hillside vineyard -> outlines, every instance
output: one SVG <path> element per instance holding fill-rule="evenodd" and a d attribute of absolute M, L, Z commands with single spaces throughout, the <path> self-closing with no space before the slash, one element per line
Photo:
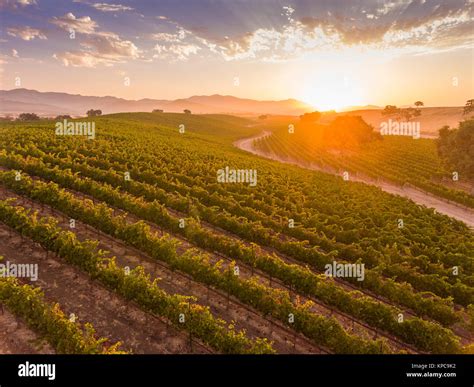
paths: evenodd
<path fill-rule="evenodd" d="M 328 172 L 340 174 L 344 172 L 356 176 L 361 175 L 365 180 L 374 181 L 384 180 L 404 186 L 412 186 L 437 196 L 474 209 L 474 199 L 472 195 L 472 187 L 463 187 L 462 181 L 455 170 L 451 170 L 441 163 L 437 153 L 435 141 L 431 139 L 420 138 L 416 136 L 383 134 L 383 141 L 375 141 L 365 144 L 356 152 L 349 152 L 338 154 L 326 150 L 314 141 L 313 134 L 306 128 L 299 128 L 291 133 L 288 129 L 288 124 L 279 124 L 274 127 L 273 133 L 255 140 L 254 145 L 257 150 L 297 162 L 307 166 L 318 167 Z"/>
<path fill-rule="evenodd" d="M 419 353 L 450 354 L 468 352 L 473 339 L 474 265 L 474 239 L 471 231 L 465 224 L 372 186 L 254 156 L 232 146 L 233 141 L 256 133 L 247 119 L 221 115 L 201 115 L 162 113 L 125 113 L 94 118 L 95 140 L 80 136 L 56 135 L 53 121 L 2 124 L 0 131 L 0 233 L 5 241 L 0 248 L 2 262 L 39 264 L 39 282 L 25 286 L 20 279 L 0 278 L 0 300 L 27 319 L 31 330 L 48 333 L 46 340 L 57 353 Z M 288 144 L 288 155 L 308 157 L 297 143 L 287 143 L 277 134 L 256 142 L 255 146 L 275 151 Z M 470 206 L 473 197 L 420 179 L 418 183 Z M 351 165 L 370 171 L 376 160 L 351 158 Z M 130 326 L 142 329 L 131 335 L 121 328 L 121 319 L 128 319 Z M 93 296 L 94 300 L 84 309 L 73 298 Z M 401 146 L 409 154 L 412 149 L 391 138 L 383 147 Z M 419 146 L 431 154 L 429 140 L 420 140 Z M 55 274 L 55 286 L 41 277 Z M 18 248 L 24 248 L 29 256 L 21 259 Z M 396 178 L 397 168 L 383 171 Z M 231 179 L 231 171 L 239 172 L 239 178 Z M 426 165 L 417 159 L 417 170 Z"/>

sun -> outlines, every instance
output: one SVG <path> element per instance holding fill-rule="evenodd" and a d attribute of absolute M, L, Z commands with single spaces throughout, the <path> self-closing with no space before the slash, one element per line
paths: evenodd
<path fill-rule="evenodd" d="M 325 79 L 323 78 L 314 79 L 301 88 L 300 99 L 313 106 L 314 106 L 315 110 L 323 111 L 332 110 L 340 111 L 349 106 L 360 106 L 366 104 L 362 90 L 355 84 L 349 81 L 345 78 L 339 78 L 329 77 Z"/>
<path fill-rule="evenodd" d="M 307 97 L 302 97 L 302 100 L 309 104 L 319 111 L 328 111 L 330 110 L 341 111 L 348 107 L 353 106 L 360 106 L 364 105 L 363 100 L 347 97 L 342 97 L 342 99 L 340 95 L 330 95 L 326 93 L 322 95 L 310 95 Z"/>

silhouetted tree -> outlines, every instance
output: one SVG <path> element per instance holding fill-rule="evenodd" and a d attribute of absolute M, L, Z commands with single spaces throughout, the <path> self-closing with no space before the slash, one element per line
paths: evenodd
<path fill-rule="evenodd" d="M 406 121 L 410 121 L 412 119 L 421 115 L 421 109 L 418 108 L 425 105 L 422 101 L 416 101 L 414 104 L 417 108 L 410 107 L 406 108 L 399 108 L 394 105 L 386 105 L 382 112 L 382 115 L 387 116 L 395 116 L 399 122 L 402 118 Z"/>
<path fill-rule="evenodd" d="M 459 123 L 459 128 L 450 129 L 447 125 L 439 130 L 439 136 L 437 140 L 437 146 L 439 155 L 445 164 L 447 166 L 467 177 L 474 178 L 474 119 L 469 119 Z"/>
<path fill-rule="evenodd" d="M 318 121 L 321 117 L 321 113 L 317 111 L 313 111 L 315 112 L 307 113 L 300 115 L 300 121 L 306 123 L 314 123 Z"/>
<path fill-rule="evenodd" d="M 261 120 L 263 120 L 267 119 L 267 115 L 260 115 L 258 118 Z"/>
<path fill-rule="evenodd" d="M 187 114 L 191 114 L 191 111 L 188 109 L 184 109 L 184 113 Z"/>
<path fill-rule="evenodd" d="M 472 112 L 474 112 L 474 99 L 471 99 L 467 100 L 463 110 L 463 115 L 466 115 Z"/>
<path fill-rule="evenodd" d="M 151 112 L 154 113 L 162 113 L 165 111 L 162 109 L 155 109 Z"/>
<path fill-rule="evenodd" d="M 71 119 L 73 118 L 69 115 L 59 115 L 57 116 L 56 116 L 54 120 L 57 121 L 62 121 L 66 119 Z"/>
<path fill-rule="evenodd" d="M 97 110 L 91 109 L 87 111 L 87 116 L 89 117 L 93 117 L 102 115 L 102 111 L 101 110 Z"/>
<path fill-rule="evenodd" d="M 399 118 L 401 109 L 394 105 L 386 105 L 384 109 L 382 110 L 381 114 L 385 116 L 395 116 L 396 114 L 397 118 Z"/>
<path fill-rule="evenodd" d="M 421 110 L 410 107 L 409 108 L 403 109 L 401 110 L 401 114 L 405 121 L 409 121 L 412 119 L 421 115 Z"/>
<path fill-rule="evenodd" d="M 363 120 L 361 116 L 353 116 L 348 115 L 344 116 L 338 116 L 328 126 L 322 125 L 323 135 L 323 140 L 326 145 L 330 147 L 341 148 L 353 148 L 359 146 L 360 144 L 370 142 L 381 138 L 380 134 L 374 131 L 374 128 Z"/>
<path fill-rule="evenodd" d="M 40 119 L 38 115 L 34 113 L 22 113 L 18 116 L 17 120 L 20 121 L 33 121 L 38 120 Z"/>

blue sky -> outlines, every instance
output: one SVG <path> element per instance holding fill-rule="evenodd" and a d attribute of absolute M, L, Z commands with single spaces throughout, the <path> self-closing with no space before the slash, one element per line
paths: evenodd
<path fill-rule="evenodd" d="M 473 94 L 473 70 L 474 0 L 399 0 L 393 1 L 345 0 L 322 1 L 232 0 L 100 1 L 0 0 L 1 21 L 0 36 L 1 89 L 20 87 L 94 95 L 115 95 L 127 98 L 175 98 L 198 94 L 227 94 L 260 99 L 300 98 L 322 109 L 354 104 L 408 104 L 420 99 L 431 105 L 460 105 Z"/>

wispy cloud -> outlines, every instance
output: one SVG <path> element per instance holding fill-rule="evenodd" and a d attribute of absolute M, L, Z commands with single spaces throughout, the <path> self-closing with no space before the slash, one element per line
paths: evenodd
<path fill-rule="evenodd" d="M 304 17 L 298 20 L 293 17 L 295 10 L 291 7 L 283 7 L 282 14 L 288 21 L 279 27 L 257 29 L 239 36 L 220 38 L 208 37 L 202 41 L 203 45 L 215 44 L 211 50 L 221 55 L 226 60 L 260 59 L 265 60 L 280 60 L 295 59 L 313 52 L 335 50 L 354 45 L 380 50 L 401 49 L 406 48 L 408 52 L 415 47 L 422 51 L 436 50 L 442 47 L 465 47 L 474 39 L 473 5 L 468 2 L 466 6 L 454 8 L 437 4 L 430 6 L 419 0 L 411 1 L 402 0 L 389 2 L 372 10 L 364 10 L 364 13 L 355 18 L 353 14 L 334 14 L 330 12 L 322 16 L 314 17 Z"/>
<path fill-rule="evenodd" d="M 108 66 L 131 59 L 135 59 L 139 57 L 140 51 L 136 45 L 129 40 L 121 38 L 118 34 L 111 32 L 98 30 L 98 24 L 88 16 L 78 18 L 70 12 L 61 18 L 53 18 L 50 22 L 66 30 L 72 29 L 85 36 L 79 37 L 81 50 L 69 51 L 53 54 L 54 58 L 61 61 L 65 66 L 86 67 L 94 67 L 100 64 Z"/>
<path fill-rule="evenodd" d="M 120 4 L 115 3 L 93 2 L 85 0 L 73 0 L 73 3 L 79 3 L 87 5 L 96 9 L 97 10 L 104 12 L 114 12 L 133 11 L 134 9 L 132 7 Z"/>
<path fill-rule="evenodd" d="M 97 26 L 96 22 L 92 20 L 90 16 L 77 17 L 72 13 L 70 12 L 65 15 L 61 17 L 53 17 L 49 22 L 67 31 L 73 30 L 76 32 L 86 34 L 91 34 L 96 30 Z"/>
<path fill-rule="evenodd" d="M 0 8 L 7 8 L 12 9 L 23 8 L 32 5 L 36 5 L 38 1 L 34 0 L 0 0 Z"/>
<path fill-rule="evenodd" d="M 100 32 L 88 36 L 80 45 L 89 51 L 94 51 L 102 55 L 119 59 L 122 58 L 136 59 L 139 55 L 139 51 L 135 44 L 128 40 L 121 39 L 117 34 L 109 32 Z"/>
<path fill-rule="evenodd" d="M 180 37 L 179 33 L 166 33 L 162 32 L 160 33 L 155 33 L 150 35 L 151 39 L 156 41 L 169 43 L 173 43 L 181 41 L 183 38 L 182 34 Z"/>
<path fill-rule="evenodd" d="M 156 52 L 152 58 L 168 59 L 172 61 L 183 61 L 188 60 L 190 56 L 198 53 L 202 48 L 197 45 L 191 44 L 173 44 L 168 46 L 156 44 L 154 48 Z"/>
<path fill-rule="evenodd" d="M 132 11 L 135 9 L 134 8 L 127 6 L 119 4 L 101 3 L 93 3 L 90 5 L 98 10 L 105 12 L 109 12 L 128 11 Z"/>
<path fill-rule="evenodd" d="M 25 27 L 12 27 L 7 29 L 7 33 L 11 36 L 20 38 L 24 40 L 28 41 L 36 39 L 46 40 L 47 38 L 43 31 L 39 29 L 33 28 L 27 26 Z"/>
<path fill-rule="evenodd" d="M 71 52 L 67 51 L 59 53 L 53 55 L 53 59 L 54 58 L 61 61 L 65 67 L 95 67 L 100 64 L 105 64 L 103 65 L 109 66 L 116 62 L 111 61 L 96 53 L 85 52 L 81 51 L 77 51 Z"/>

